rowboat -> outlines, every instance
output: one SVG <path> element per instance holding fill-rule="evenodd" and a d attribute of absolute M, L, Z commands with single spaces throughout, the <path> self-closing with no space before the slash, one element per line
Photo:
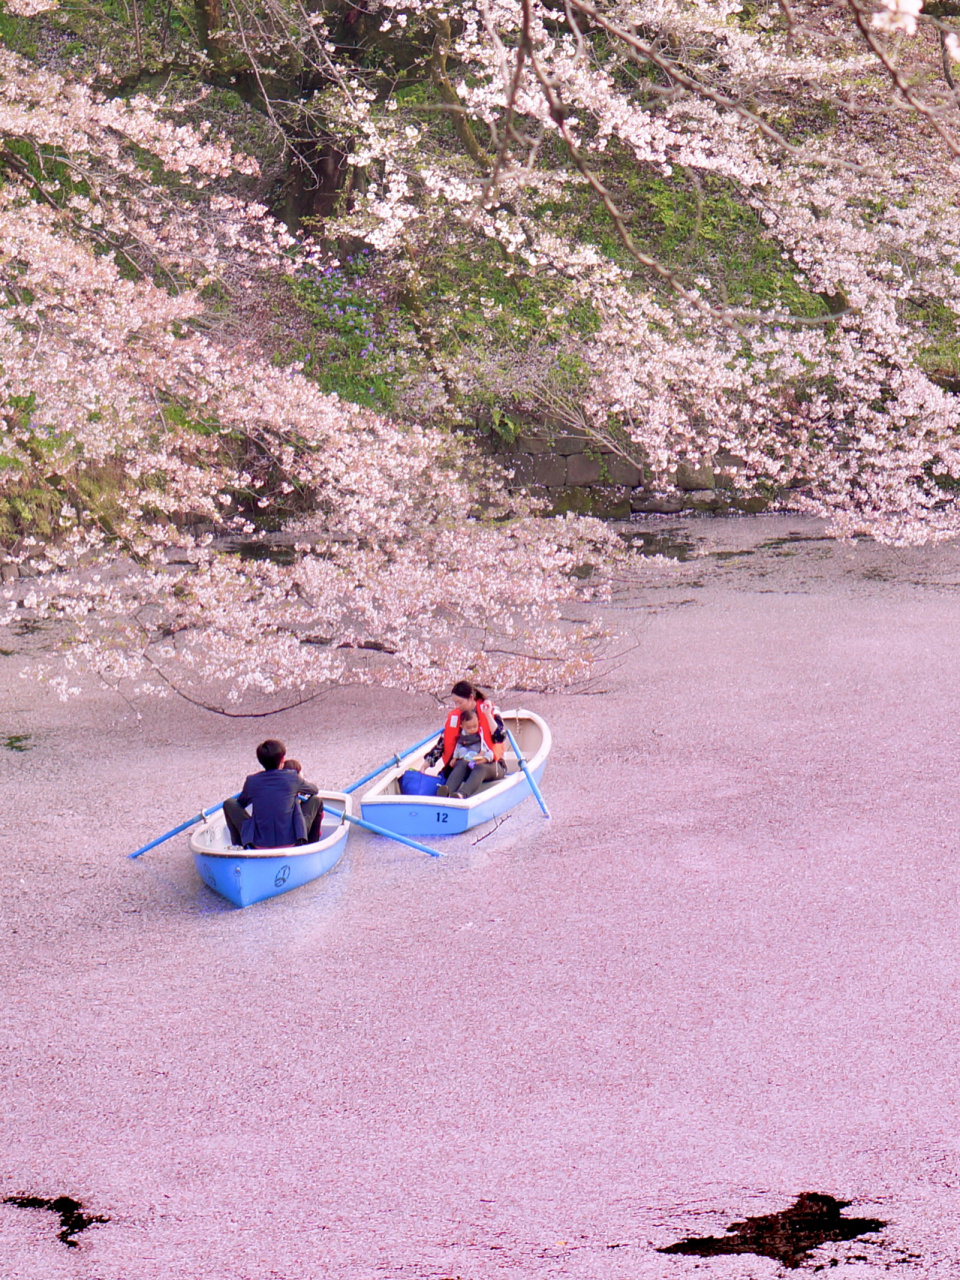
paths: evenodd
<path fill-rule="evenodd" d="M 507 776 L 484 784 L 476 794 L 468 798 L 404 795 L 400 792 L 400 777 L 408 770 L 421 768 L 430 745 L 421 744 L 398 758 L 396 764 L 363 797 L 360 807 L 363 819 L 393 833 L 408 836 L 444 836 L 460 834 L 496 817 L 517 805 L 532 794 L 530 785 L 513 750 L 508 746 L 504 759 L 507 766 Z M 530 711 L 519 709 L 500 714 L 512 733 L 532 775 L 539 786 L 552 743 L 551 732 L 542 718 Z"/>
<path fill-rule="evenodd" d="M 231 836 L 221 807 L 213 812 L 209 820 L 191 835 L 189 842 L 199 876 L 209 887 L 239 908 L 282 894 L 316 879 L 332 869 L 344 854 L 349 826 L 336 812 L 328 816 L 326 810 L 321 825 L 321 840 L 312 844 L 266 849 L 242 850 L 230 846 Z M 342 792 L 320 791 L 326 809 L 328 802 L 338 810 L 352 813 L 350 796 Z"/>

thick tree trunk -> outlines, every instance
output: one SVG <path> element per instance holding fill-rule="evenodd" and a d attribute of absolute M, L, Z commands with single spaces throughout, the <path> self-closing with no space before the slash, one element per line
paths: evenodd
<path fill-rule="evenodd" d="M 222 34 L 224 26 L 224 17 L 222 0 L 195 0 L 195 12 L 199 44 L 204 53 L 209 57 L 216 71 L 221 72 L 225 70 L 230 53 Z"/>
<path fill-rule="evenodd" d="M 345 186 L 349 170 L 347 144 L 333 138 L 293 138 L 290 143 L 287 176 L 284 186 L 284 220 L 291 229 L 304 222 L 321 224 L 334 215 L 339 197 Z M 322 233 L 322 225 L 314 228 Z"/>

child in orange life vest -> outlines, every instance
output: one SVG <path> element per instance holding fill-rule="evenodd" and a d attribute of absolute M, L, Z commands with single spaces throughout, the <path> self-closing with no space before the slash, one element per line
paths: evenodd
<path fill-rule="evenodd" d="M 438 788 L 438 796 L 452 795 L 457 798 L 466 798 L 475 793 L 484 782 L 499 775 L 493 751 L 482 739 L 477 711 L 463 710 L 460 719 L 458 739 L 451 760 L 452 765 L 446 784 Z"/>

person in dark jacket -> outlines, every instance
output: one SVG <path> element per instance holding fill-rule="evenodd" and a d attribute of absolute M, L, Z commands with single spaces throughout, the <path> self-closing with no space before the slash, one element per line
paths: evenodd
<path fill-rule="evenodd" d="M 307 843 L 308 839 L 319 840 L 319 820 L 322 815 L 322 804 L 315 784 L 304 781 L 297 771 L 284 769 L 286 753 L 285 745 L 277 740 L 267 740 L 257 747 L 256 756 L 264 771 L 247 777 L 238 798 L 224 801 L 223 811 L 230 831 L 232 843 L 247 848 L 275 848 Z M 299 795 L 310 797 L 301 804 L 298 799 Z"/>

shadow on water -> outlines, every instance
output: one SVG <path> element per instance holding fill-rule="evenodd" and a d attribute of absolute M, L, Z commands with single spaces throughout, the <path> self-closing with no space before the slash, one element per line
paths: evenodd
<path fill-rule="evenodd" d="M 806 543 L 830 543 L 832 539 L 818 535 L 808 535 L 793 531 L 782 537 L 771 539 L 759 544 L 757 548 L 758 551 L 769 550 L 776 550 L 786 547 Z"/>
<path fill-rule="evenodd" d="M 683 538 L 679 529 L 671 528 L 659 532 L 626 528 L 619 530 L 620 535 L 629 546 L 635 549 L 644 557 L 654 557 L 659 556 L 684 562 L 695 557 L 695 543 Z"/>
<path fill-rule="evenodd" d="M 268 561 L 280 565 L 289 565 L 295 563 L 300 558 L 300 554 L 295 547 L 287 543 L 272 542 L 264 540 L 239 540 L 222 543 L 221 550 L 238 555 L 242 560 L 253 561 Z"/>
<path fill-rule="evenodd" d="M 689 1238 L 659 1249 L 660 1253 L 693 1255 L 703 1257 L 750 1253 L 774 1259 L 790 1270 L 799 1267 L 810 1251 L 827 1242 L 844 1241 L 881 1230 L 888 1224 L 878 1219 L 841 1217 L 841 1210 L 851 1204 L 820 1193 L 804 1192 L 785 1210 L 732 1223 L 725 1237 Z"/>
<path fill-rule="evenodd" d="M 57 1237 L 70 1248 L 78 1247 L 77 1242 L 72 1238 L 94 1223 L 107 1223 L 110 1218 L 82 1213 L 82 1203 L 67 1196 L 62 1196 L 52 1199 L 45 1199 L 33 1196 L 12 1196 L 4 1198 L 3 1203 L 17 1207 L 49 1210 L 59 1215 L 61 1227 Z"/>

